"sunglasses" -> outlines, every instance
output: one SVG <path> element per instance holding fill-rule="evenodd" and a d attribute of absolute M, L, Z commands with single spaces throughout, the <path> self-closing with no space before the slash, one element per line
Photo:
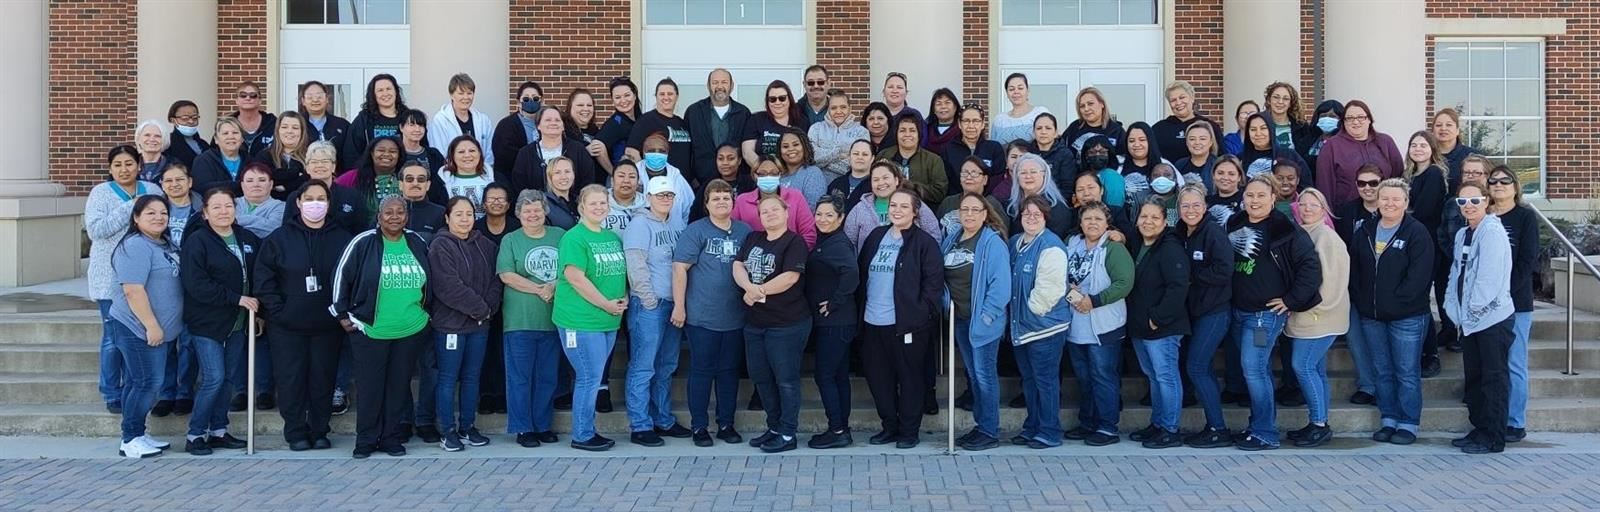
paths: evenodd
<path fill-rule="evenodd" d="M 814 87 L 820 87 L 826 85 L 827 81 L 825 80 L 809 80 L 805 82 L 807 86 Z"/>
<path fill-rule="evenodd" d="M 242 92 L 244 91 L 238 93 L 238 97 L 244 99 L 255 99 L 259 97 L 259 92 Z"/>
<path fill-rule="evenodd" d="M 1480 197 L 1459 198 L 1461 197 L 1455 198 L 1455 202 L 1458 207 L 1463 207 L 1469 205 L 1478 206 L 1483 204 L 1487 198 L 1479 196 Z"/>
<path fill-rule="evenodd" d="M 1375 188 L 1380 184 L 1380 180 L 1357 180 L 1357 186 L 1361 188 Z"/>
<path fill-rule="evenodd" d="M 413 176 L 407 176 L 403 177 L 401 181 L 405 183 L 427 183 L 431 180 L 426 176 L 421 177 Z"/>
<path fill-rule="evenodd" d="M 767 103 L 774 103 L 785 102 L 789 101 L 789 95 L 781 95 L 779 96 L 767 96 Z"/>
<path fill-rule="evenodd" d="M 1514 180 L 1509 177 L 1502 177 L 1500 178 L 1492 178 L 1487 180 L 1487 184 L 1492 185 L 1511 185 L 1515 184 Z"/>

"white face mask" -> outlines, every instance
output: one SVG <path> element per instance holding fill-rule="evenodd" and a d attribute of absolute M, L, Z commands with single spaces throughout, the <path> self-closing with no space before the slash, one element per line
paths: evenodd
<path fill-rule="evenodd" d="M 176 126 L 176 130 L 183 136 L 192 137 L 197 134 L 199 129 L 198 126 L 188 126 L 180 124 Z"/>

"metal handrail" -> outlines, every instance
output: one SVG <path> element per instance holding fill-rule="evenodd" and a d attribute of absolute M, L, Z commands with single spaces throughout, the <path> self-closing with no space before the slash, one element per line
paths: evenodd
<path fill-rule="evenodd" d="M 1552 232 L 1555 236 L 1568 250 L 1568 259 L 1566 295 L 1566 322 L 1567 332 L 1566 349 L 1567 363 L 1564 375 L 1577 375 L 1574 369 L 1574 354 L 1575 350 L 1574 339 L 1574 288 L 1573 283 L 1576 267 L 1576 263 L 1581 262 L 1596 280 L 1600 282 L 1600 272 L 1588 259 L 1546 215 L 1536 207 L 1530 204 L 1526 205 Z"/>

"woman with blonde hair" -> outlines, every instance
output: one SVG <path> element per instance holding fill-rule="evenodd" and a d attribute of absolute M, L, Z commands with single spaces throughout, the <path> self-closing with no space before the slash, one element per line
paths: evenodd
<path fill-rule="evenodd" d="M 1334 230 L 1330 213 L 1332 208 L 1324 194 L 1314 188 L 1308 188 L 1299 193 L 1296 211 L 1300 225 L 1310 238 L 1320 261 L 1322 281 L 1319 287 L 1320 303 L 1301 314 L 1291 315 L 1283 333 L 1293 340 L 1292 367 L 1305 397 L 1310 417 L 1309 423 L 1302 429 L 1288 433 L 1287 437 L 1298 447 L 1320 446 L 1331 438 L 1332 432 L 1327 423 L 1329 398 L 1326 370 L 1326 353 L 1337 336 L 1349 331 L 1349 257 L 1345 243 Z"/>

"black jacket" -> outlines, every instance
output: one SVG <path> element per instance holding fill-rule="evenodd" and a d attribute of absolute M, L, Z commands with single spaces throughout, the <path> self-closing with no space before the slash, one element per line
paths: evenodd
<path fill-rule="evenodd" d="M 1129 251 L 1136 259 L 1134 285 L 1127 298 L 1127 333 L 1129 337 L 1148 340 L 1170 336 L 1190 334 L 1190 318 L 1187 308 L 1187 292 L 1190 287 L 1189 259 L 1182 242 L 1170 230 L 1158 237 L 1153 245 L 1144 246 L 1143 237 L 1133 234 L 1130 238 Z M 1141 259 L 1139 255 L 1142 249 L 1145 253 Z M 1151 323 L 1156 325 L 1155 329 L 1150 328 Z"/>
<path fill-rule="evenodd" d="M 1232 292 L 1232 277 L 1235 261 L 1231 245 L 1223 227 L 1207 215 L 1199 224 L 1194 232 L 1190 233 L 1185 225 L 1180 225 L 1174 232 L 1183 245 L 1184 255 L 1189 261 L 1191 287 L 1186 298 L 1187 311 L 1192 318 L 1198 318 L 1230 307 Z"/>
<path fill-rule="evenodd" d="M 1051 176 L 1063 193 L 1069 195 L 1068 191 L 1075 190 L 1073 186 L 1078 172 L 1078 154 L 1071 146 L 1070 142 L 1058 137 L 1049 150 L 1041 151 L 1036 142 L 1029 142 L 1029 151 L 1039 155 L 1049 164 Z"/>
<path fill-rule="evenodd" d="M 295 190 L 310 179 L 305 170 L 303 162 L 287 157 L 281 158 L 282 164 L 274 163 L 271 153 L 272 149 L 270 147 L 255 154 L 252 160 L 266 163 L 272 170 L 271 176 L 273 184 L 273 188 L 270 194 L 273 199 L 284 200 L 290 192 Z"/>
<path fill-rule="evenodd" d="M 374 112 L 361 111 L 354 116 L 345 134 L 344 145 L 338 154 L 341 162 L 340 169 L 354 168 L 367 157 L 368 146 L 375 139 L 388 136 L 393 137 L 398 141 L 400 137 L 397 127 L 401 124 L 399 119 L 394 120 L 396 131 L 392 133 L 379 133 L 374 131 L 380 123 L 385 125 L 391 121 Z M 403 116 L 403 109 L 397 115 Z"/>
<path fill-rule="evenodd" d="M 992 195 L 995 188 L 1007 174 L 1005 149 L 999 142 L 981 138 L 975 148 L 967 146 L 964 141 L 959 138 L 945 146 L 943 157 L 947 176 L 947 195 L 961 195 L 960 168 L 969 156 L 976 156 L 986 162 L 984 166 L 988 177 L 984 190 L 985 195 Z"/>
<path fill-rule="evenodd" d="M 445 227 L 445 220 L 446 212 L 444 207 L 427 200 L 420 201 L 407 201 L 408 209 L 408 222 L 406 228 L 415 232 L 426 241 L 431 242 L 437 231 Z"/>
<path fill-rule="evenodd" d="M 336 150 L 342 153 L 346 135 L 350 127 L 350 122 L 343 118 L 336 116 L 331 113 L 325 113 L 325 124 L 323 130 L 318 130 L 310 121 L 309 117 L 302 112 L 306 132 L 304 136 L 306 141 L 326 141 L 332 144 Z"/>
<path fill-rule="evenodd" d="M 430 325 L 440 333 L 464 333 L 484 328 L 500 309 L 503 289 L 495 269 L 498 250 L 496 244 L 478 231 L 471 231 L 465 241 L 447 232 L 440 231 L 429 244 L 428 254 L 431 271 L 428 275 L 428 286 L 433 304 Z"/>
<path fill-rule="evenodd" d="M 1381 257 L 1375 255 L 1373 246 L 1379 222 L 1376 218 L 1356 226 L 1352 242 L 1348 246 L 1351 253 L 1350 288 L 1352 301 L 1361 317 L 1383 321 L 1392 321 L 1429 313 L 1435 257 L 1435 240 L 1431 233 L 1411 215 L 1405 215 Z"/>
<path fill-rule="evenodd" d="M 229 187 L 235 197 L 242 197 L 242 191 L 236 178 L 229 173 L 219 149 L 214 147 L 197 157 L 195 163 L 191 168 L 191 175 L 192 189 L 203 194 L 214 187 L 223 186 Z M 251 162 L 251 155 L 241 152 L 239 156 L 241 160 L 239 169 L 242 175 L 243 168 Z"/>
<path fill-rule="evenodd" d="M 1254 289 L 1259 296 L 1261 290 L 1274 290 L 1264 295 L 1280 297 L 1291 312 L 1303 312 L 1319 304 L 1321 300 L 1319 289 L 1322 282 L 1321 263 L 1314 246 L 1307 233 L 1281 212 L 1272 209 L 1264 222 L 1265 240 L 1241 240 L 1234 236 L 1248 221 L 1248 215 L 1242 212 L 1231 217 L 1227 226 L 1231 241 L 1236 246 L 1253 244 L 1257 246 L 1264 243 L 1267 254 L 1257 258 L 1257 265 L 1271 264 L 1282 279 L 1280 283 L 1260 282 L 1247 282 L 1242 285 L 1239 279 L 1256 280 L 1261 278 L 1236 275 L 1233 292 L 1235 307 L 1240 307 L 1240 295 Z M 1265 309 L 1265 298 L 1258 304 L 1247 296 L 1248 306 Z"/>
<path fill-rule="evenodd" d="M 198 143 L 200 151 L 196 152 L 186 141 L 186 137 L 175 129 L 169 133 L 170 143 L 164 154 L 167 158 L 181 162 L 192 171 L 196 160 L 200 154 L 213 148 L 209 142 L 197 135 L 191 139 Z"/>
<path fill-rule="evenodd" d="M 509 175 L 517 161 L 519 151 L 532 142 L 527 138 L 526 133 L 520 119 L 521 114 L 518 110 L 503 118 L 497 124 L 491 142 L 490 150 L 495 160 L 494 169 L 496 176 Z M 515 193 L 509 197 L 516 198 Z"/>
<path fill-rule="evenodd" d="M 261 244 L 261 240 L 248 230 L 235 225 L 232 232 L 243 254 L 243 264 L 228 247 L 222 236 L 216 233 L 207 223 L 196 216 L 190 222 L 200 221 L 198 225 L 191 224 L 186 231 L 180 251 L 180 277 L 184 290 L 184 305 L 183 318 L 190 333 L 215 340 L 223 340 L 233 332 L 233 327 L 243 309 L 239 305 L 239 299 L 247 293 L 246 281 L 254 282 L 253 270 Z"/>
<path fill-rule="evenodd" d="M 1368 211 L 1359 197 L 1336 207 L 1334 213 L 1335 219 L 1335 230 L 1347 247 L 1353 246 L 1355 227 L 1360 223 L 1373 221 L 1379 214 L 1375 211 Z M 1450 239 L 1453 240 L 1453 233 Z"/>
<path fill-rule="evenodd" d="M 1197 115 L 1188 121 L 1179 120 L 1176 116 L 1170 116 L 1155 123 L 1151 127 L 1151 145 L 1159 151 L 1159 155 L 1175 162 L 1179 158 L 1186 159 L 1188 152 L 1186 142 L 1186 133 L 1189 125 L 1197 121 L 1204 121 L 1212 125 L 1213 137 L 1219 146 L 1224 133 L 1221 125 L 1203 115 Z M 1127 144 L 1123 140 L 1119 145 L 1125 149 Z"/>
<path fill-rule="evenodd" d="M 277 119 L 276 115 L 270 112 L 261 112 L 262 119 L 255 133 L 255 138 L 251 139 L 249 133 L 241 134 L 244 141 L 239 152 L 245 155 L 253 155 L 272 145 L 276 135 L 276 127 Z M 236 110 L 224 116 L 238 118 L 240 112 Z M 211 144 L 215 147 L 215 133 Z"/>
<path fill-rule="evenodd" d="M 578 191 L 573 190 L 568 193 L 572 200 L 564 199 L 548 191 L 544 192 L 547 208 L 546 225 L 559 227 L 565 230 L 570 230 L 582 219 L 577 210 L 576 200 Z"/>
<path fill-rule="evenodd" d="M 937 314 L 942 311 L 941 303 L 944 291 L 944 273 L 942 252 L 937 241 L 930 235 L 914 226 L 902 231 L 903 243 L 898 256 L 894 278 L 895 334 L 902 335 L 930 328 L 938 321 Z M 883 238 L 893 226 L 885 225 L 874 229 L 864 240 L 857 261 L 860 282 L 863 287 L 868 281 L 870 260 L 875 256 Z"/>
<path fill-rule="evenodd" d="M 1097 136 L 1107 137 L 1111 150 L 1111 155 L 1116 156 L 1122 154 L 1119 148 L 1125 148 L 1124 141 L 1126 137 L 1125 130 L 1121 122 L 1113 119 L 1106 121 L 1102 127 L 1093 127 L 1089 126 L 1079 118 L 1068 125 L 1058 141 L 1067 143 L 1080 153 L 1088 146 L 1087 141 L 1091 138 Z"/>
<path fill-rule="evenodd" d="M 679 169 L 697 182 L 703 184 L 718 176 L 715 163 L 715 155 L 720 142 L 713 140 L 712 120 L 717 116 L 710 100 L 706 98 L 698 101 L 688 107 L 684 116 L 691 138 L 693 169 Z M 751 114 L 750 110 L 739 102 L 730 100 L 726 121 L 728 125 L 728 140 L 724 141 L 738 146 L 743 136 L 745 124 Z"/>
<path fill-rule="evenodd" d="M 512 170 L 503 174 L 497 172 L 494 178 L 496 182 L 504 184 L 510 189 L 508 197 L 515 198 L 525 189 L 547 190 L 546 175 L 546 164 L 538 144 L 530 143 L 516 153 Z M 571 190 L 576 191 L 589 184 L 596 183 L 596 164 L 582 143 L 571 139 L 563 139 L 562 144 L 562 155 L 573 161 L 575 178 Z M 497 165 L 501 162 L 497 159 Z"/>
<path fill-rule="evenodd" d="M 328 221 L 317 230 L 305 226 L 297 215 L 285 218 L 283 225 L 264 240 L 256 261 L 253 288 L 267 319 L 275 326 L 297 332 L 312 333 L 343 333 L 342 329 L 336 318 L 329 315 L 335 270 L 339 257 L 353 236 L 340 225 Z M 318 287 L 315 291 L 307 290 L 307 278 L 314 278 Z"/>
<path fill-rule="evenodd" d="M 355 235 L 340 256 L 331 285 L 332 289 L 332 303 L 329 309 L 335 319 L 352 318 L 361 323 L 369 325 L 374 321 L 382 269 L 383 249 L 383 236 L 379 230 L 373 229 Z M 427 255 L 427 243 L 416 233 L 407 229 L 402 235 L 425 275 L 429 274 L 430 265 Z M 423 306 L 428 307 L 429 289 L 425 283 L 423 291 Z"/>
<path fill-rule="evenodd" d="M 860 275 L 854 247 L 846 236 L 837 230 L 831 233 L 818 233 L 816 243 L 809 255 L 804 278 L 805 291 L 808 302 L 812 307 L 815 326 L 833 326 L 854 325 L 858 320 L 858 315 L 855 296 L 859 285 Z M 818 313 L 818 306 L 823 302 L 829 302 L 829 314 L 825 317 Z"/>
<path fill-rule="evenodd" d="M 1431 233 L 1438 233 L 1442 224 L 1447 200 L 1445 168 L 1433 164 L 1411 179 L 1409 195 L 1409 213 Z M 1444 244 L 1436 247 L 1442 250 L 1454 250 L 1444 248 Z M 1453 233 L 1450 244 L 1453 245 Z"/>
<path fill-rule="evenodd" d="M 331 185 L 330 190 L 328 221 L 343 228 L 347 233 L 358 233 L 372 228 L 367 223 L 367 216 L 365 198 L 353 189 L 337 185 Z M 289 219 L 298 219 L 300 215 L 298 203 L 299 195 L 292 189 L 288 196 L 284 199 L 285 205 L 284 217 L 286 226 Z"/>

